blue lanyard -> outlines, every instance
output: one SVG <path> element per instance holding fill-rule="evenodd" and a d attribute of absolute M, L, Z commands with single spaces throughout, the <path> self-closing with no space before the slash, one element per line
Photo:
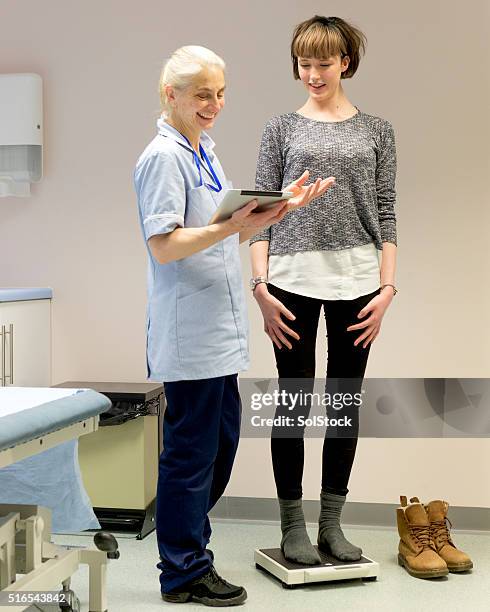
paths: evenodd
<path fill-rule="evenodd" d="M 206 163 L 216 185 L 205 183 L 207 187 L 216 192 L 220 192 L 222 190 L 222 186 L 202 145 L 199 145 L 199 150 L 202 157 Z M 200 180 L 199 188 L 204 184 L 201 168 L 202 163 L 187 137 L 185 135 L 181 134 L 185 139 L 189 145 L 192 149 L 194 161 L 198 169 Z"/>

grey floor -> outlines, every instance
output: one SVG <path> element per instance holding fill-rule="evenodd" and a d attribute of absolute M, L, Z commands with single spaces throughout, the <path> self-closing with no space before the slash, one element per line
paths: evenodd
<path fill-rule="evenodd" d="M 216 568 L 228 581 L 245 586 L 249 599 L 240 609 L 259 611 L 314 611 L 325 608 L 347 612 L 360 610 L 364 612 L 385 610 L 396 611 L 432 610 L 486 612 L 490 611 L 490 534 L 473 533 L 452 531 L 456 544 L 471 555 L 476 569 L 464 575 L 452 574 L 445 578 L 430 581 L 413 578 L 397 565 L 396 554 L 398 539 L 396 531 L 390 529 L 344 528 L 346 535 L 356 544 L 360 545 L 369 557 L 379 562 L 382 571 L 376 582 L 364 583 L 358 580 L 310 586 L 294 590 L 284 590 L 279 582 L 256 570 L 253 560 L 253 549 L 274 547 L 278 545 L 279 528 L 277 524 L 261 524 L 246 522 L 231 522 L 222 520 L 213 522 L 213 534 L 210 547 L 214 550 Z M 109 610 L 113 612 L 152 612 L 175 609 L 180 612 L 206 608 L 199 604 L 167 604 L 160 599 L 159 589 L 155 532 L 142 541 L 126 538 L 119 538 L 121 558 L 110 563 L 108 573 L 108 588 Z M 88 573 L 84 566 L 73 576 L 72 587 L 80 599 L 82 612 L 88 611 Z M 90 545 L 89 537 L 55 536 L 56 543 L 79 545 Z M 316 536 L 313 524 L 309 530 L 312 541 Z"/>

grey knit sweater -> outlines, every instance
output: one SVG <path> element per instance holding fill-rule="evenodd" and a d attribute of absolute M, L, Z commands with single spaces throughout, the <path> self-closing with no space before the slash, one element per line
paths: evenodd
<path fill-rule="evenodd" d="M 309 119 L 295 112 L 274 117 L 266 124 L 262 138 L 256 172 L 256 188 L 262 190 L 280 190 L 299 177 L 307 168 L 310 172 L 310 183 L 319 177 L 336 176 L 336 184 L 323 195 L 305 207 L 290 213 L 279 223 L 253 237 L 250 243 L 260 240 L 269 240 L 269 256 L 302 251 L 346 249 L 374 242 L 379 250 L 385 240 L 396 244 L 396 221 L 394 209 L 395 199 L 396 154 L 393 128 L 388 121 L 359 111 L 352 118 L 338 122 L 326 122 Z"/>

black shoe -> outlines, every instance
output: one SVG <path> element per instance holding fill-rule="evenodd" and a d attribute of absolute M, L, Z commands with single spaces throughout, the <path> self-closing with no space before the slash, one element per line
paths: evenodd
<path fill-rule="evenodd" d="M 233 585 L 220 577 L 212 565 L 210 569 L 206 574 L 197 578 L 173 591 L 166 593 L 162 592 L 163 601 L 175 603 L 182 603 L 193 601 L 209 606 L 221 607 L 238 605 L 244 602 L 247 598 L 247 594 L 244 588 L 239 586 Z"/>

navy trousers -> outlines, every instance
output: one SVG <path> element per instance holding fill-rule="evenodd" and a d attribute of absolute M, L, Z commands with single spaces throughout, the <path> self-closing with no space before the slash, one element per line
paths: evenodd
<path fill-rule="evenodd" d="M 157 566 L 161 570 L 160 581 L 162 591 L 169 592 L 206 573 L 212 564 L 211 555 L 206 549 L 211 533 L 208 513 L 222 495 L 229 480 L 239 440 L 241 406 L 236 374 L 208 379 L 165 383 L 166 406 L 163 429 L 164 437 L 164 449 L 160 457 L 157 492 L 156 529 L 159 552 L 161 561 Z"/>

